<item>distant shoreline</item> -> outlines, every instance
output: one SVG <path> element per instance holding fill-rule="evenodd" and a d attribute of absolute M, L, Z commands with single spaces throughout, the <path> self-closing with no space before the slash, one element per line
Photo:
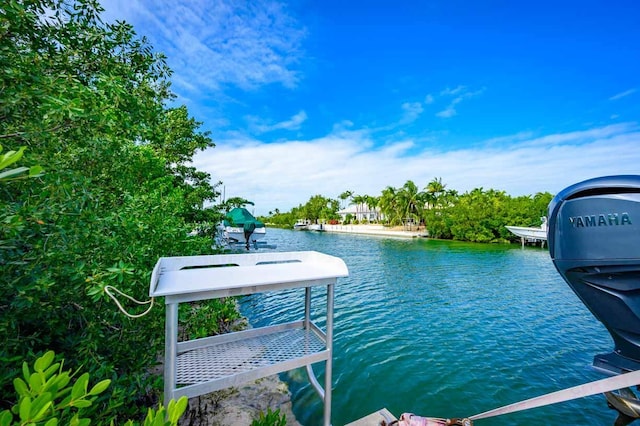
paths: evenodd
<path fill-rule="evenodd" d="M 391 228 L 380 225 L 339 225 L 322 224 L 322 230 L 327 232 L 344 233 L 383 236 L 405 238 L 425 238 L 429 236 L 426 230 L 411 230 L 413 231 L 404 230 L 403 227 L 399 227 Z"/>

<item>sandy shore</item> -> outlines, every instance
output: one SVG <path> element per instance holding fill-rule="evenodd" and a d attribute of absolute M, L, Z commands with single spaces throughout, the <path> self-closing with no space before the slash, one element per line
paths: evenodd
<path fill-rule="evenodd" d="M 415 230 L 406 230 L 402 227 L 385 227 L 381 225 L 334 225 L 324 224 L 323 229 L 327 232 L 347 233 L 367 235 L 373 235 L 389 237 L 406 238 L 418 238 L 427 237 L 427 232 L 423 229 Z"/>

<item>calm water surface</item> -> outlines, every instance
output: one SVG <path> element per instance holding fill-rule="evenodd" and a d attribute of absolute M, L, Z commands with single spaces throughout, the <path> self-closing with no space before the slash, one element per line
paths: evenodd
<path fill-rule="evenodd" d="M 595 320 L 554 269 L 547 250 L 516 245 L 487 245 L 431 240 L 411 240 L 339 234 L 292 231 L 269 228 L 268 243 L 277 244 L 277 251 L 315 250 L 343 258 L 351 275 L 337 282 L 335 298 L 333 395 L 332 424 L 343 425 L 383 407 L 398 415 L 407 412 L 436 417 L 462 417 L 605 377 L 590 368 L 593 355 L 612 350 L 612 342 L 604 327 Z M 612 425 L 616 415 L 607 407 L 603 396 L 599 395 L 555 405 L 478 421 L 476 425 Z M 303 318 L 304 290 L 252 295 L 241 300 L 241 310 L 254 326 L 297 320 Z M 322 402 L 308 382 L 305 370 L 299 369 L 282 375 L 293 395 L 294 412 L 302 425 L 313 426 L 322 424 Z M 324 328 L 325 287 L 312 289 L 313 311 L 320 326 Z M 322 364 L 314 366 L 322 384 Z"/>

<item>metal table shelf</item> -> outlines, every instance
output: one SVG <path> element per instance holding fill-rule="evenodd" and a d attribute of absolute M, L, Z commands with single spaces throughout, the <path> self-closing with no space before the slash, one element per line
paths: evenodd
<path fill-rule="evenodd" d="M 166 307 L 165 348 L 165 403 L 181 396 L 193 397 L 296 368 L 306 366 L 310 381 L 324 401 L 324 424 L 329 426 L 331 411 L 333 310 L 334 287 L 338 277 L 348 276 L 348 270 L 341 259 L 316 252 L 289 252 L 280 253 L 198 256 L 161 258 L 154 268 L 151 279 L 150 297 L 164 296 Z M 305 287 L 305 318 L 300 321 L 247 330 L 183 342 L 177 342 L 178 303 L 285 289 Z M 326 328 L 324 332 L 310 320 L 312 286 L 326 286 L 327 292 Z M 325 361 L 325 384 L 323 388 L 316 379 L 311 364 Z"/>

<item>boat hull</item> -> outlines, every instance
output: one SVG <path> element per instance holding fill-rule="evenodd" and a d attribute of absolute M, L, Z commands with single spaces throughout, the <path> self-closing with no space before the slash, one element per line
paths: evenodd
<path fill-rule="evenodd" d="M 536 240 L 541 241 L 539 240 L 547 241 L 547 233 L 546 229 L 540 228 L 523 227 L 513 226 L 506 226 L 507 229 L 514 234 L 519 237 L 532 240 Z"/>
<path fill-rule="evenodd" d="M 238 243 L 246 243 L 244 229 L 241 227 L 228 227 L 230 226 L 224 228 L 223 233 L 224 238 L 225 238 L 231 242 Z M 259 241 L 265 238 L 266 234 L 266 228 L 256 228 L 251 234 L 249 238 L 250 243 Z"/>

